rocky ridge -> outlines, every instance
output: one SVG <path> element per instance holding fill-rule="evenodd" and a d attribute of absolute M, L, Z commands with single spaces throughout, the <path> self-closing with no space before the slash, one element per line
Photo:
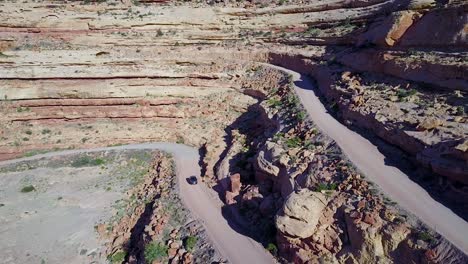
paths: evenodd
<path fill-rule="evenodd" d="M 215 250 L 211 245 L 200 223 L 192 219 L 189 212 L 184 208 L 178 196 L 172 159 L 168 154 L 158 153 L 154 155 L 151 167 L 141 184 L 134 187 L 126 192 L 127 197 L 118 205 L 116 213 L 110 222 L 96 225 L 96 230 L 106 243 L 108 259 L 113 263 L 125 262 L 132 263 L 184 263 L 182 264 L 212 262 L 220 259 Z M 161 252 L 154 252 L 154 244 L 161 248 Z M 191 239 L 195 242 L 192 244 L 186 241 Z"/>

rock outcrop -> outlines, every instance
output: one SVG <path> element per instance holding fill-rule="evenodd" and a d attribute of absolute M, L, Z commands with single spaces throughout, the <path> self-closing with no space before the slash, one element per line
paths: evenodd
<path fill-rule="evenodd" d="M 276 225 L 279 231 L 293 237 L 305 238 L 309 237 L 314 233 L 323 209 L 325 208 L 327 202 L 324 194 L 317 192 L 313 192 L 305 189 L 296 193 L 292 193 L 285 201 L 283 207 L 276 218 Z"/>

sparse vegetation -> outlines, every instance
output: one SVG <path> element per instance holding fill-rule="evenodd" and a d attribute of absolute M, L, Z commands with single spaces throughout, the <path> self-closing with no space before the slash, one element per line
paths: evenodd
<path fill-rule="evenodd" d="M 73 167 L 84 167 L 97 166 L 101 165 L 105 163 L 105 160 L 98 158 L 93 159 L 93 158 L 87 156 L 83 156 L 73 161 L 71 165 Z"/>

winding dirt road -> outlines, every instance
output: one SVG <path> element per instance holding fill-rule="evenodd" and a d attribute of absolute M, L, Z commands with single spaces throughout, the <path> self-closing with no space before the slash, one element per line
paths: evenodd
<path fill-rule="evenodd" d="M 308 78 L 296 72 L 277 66 L 272 67 L 279 69 L 292 75 L 295 86 L 295 90 L 307 112 L 315 124 L 326 134 L 336 141 L 344 153 L 361 172 L 380 187 L 393 200 L 408 211 L 414 214 L 422 221 L 430 227 L 434 229 L 466 254 L 468 254 L 468 223 L 454 213 L 449 209 L 433 199 L 421 186 L 414 182 L 405 174 L 397 168 L 386 164 L 385 157 L 374 144 L 357 133 L 351 130 L 336 120 L 325 108 L 314 92 L 314 85 Z"/>
<path fill-rule="evenodd" d="M 204 184 L 200 184 L 193 186 L 188 184 L 186 180 L 189 176 L 200 176 L 200 168 L 198 164 L 199 158 L 198 150 L 187 146 L 173 143 L 145 143 L 143 144 L 136 144 L 102 148 L 78 150 L 71 150 L 56 152 L 52 152 L 31 157 L 5 161 L 0 162 L 0 166 L 20 162 L 67 155 L 115 150 L 161 150 L 172 154 L 176 164 L 176 170 L 180 191 L 180 195 L 183 202 L 193 215 L 202 222 L 209 236 L 215 247 L 222 256 L 231 263 L 237 264 L 244 263 L 256 263 L 263 264 L 275 262 L 271 255 L 258 243 L 251 239 L 234 231 L 223 216 L 221 210 L 222 204 L 214 191 L 208 188 Z"/>

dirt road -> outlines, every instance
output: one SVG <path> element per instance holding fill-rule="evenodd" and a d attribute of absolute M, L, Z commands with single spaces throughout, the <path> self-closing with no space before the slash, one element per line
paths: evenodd
<path fill-rule="evenodd" d="M 314 85 L 307 77 L 303 76 L 296 72 L 281 67 L 273 66 L 292 75 L 296 92 L 312 120 L 322 131 L 336 141 L 346 155 L 359 170 L 367 177 L 379 186 L 393 200 L 408 211 L 414 214 L 422 221 L 430 227 L 434 229 L 466 254 L 468 254 L 468 223 L 454 213 L 449 209 L 433 199 L 423 188 L 413 181 L 405 174 L 397 168 L 386 164 L 384 155 L 379 151 L 377 147 L 368 140 L 340 123 L 331 115 L 327 111 L 316 95 L 313 89 Z"/>
<path fill-rule="evenodd" d="M 258 243 L 247 237 L 238 233 L 231 228 L 221 212 L 222 203 L 218 198 L 216 193 L 204 185 L 200 183 L 194 186 L 188 184 L 186 178 L 193 175 L 200 176 L 200 168 L 198 164 L 199 158 L 198 150 L 187 146 L 171 143 L 145 143 L 143 144 L 138 144 L 83 150 L 72 150 L 48 153 L 31 157 L 0 162 L 0 166 L 18 162 L 73 154 L 96 152 L 111 150 L 139 150 L 146 149 L 151 150 L 156 149 L 164 151 L 172 154 L 176 164 L 176 169 L 182 201 L 192 214 L 202 222 L 210 238 L 221 255 L 225 257 L 230 263 L 254 263 L 259 264 L 275 262 L 271 255 Z"/>

